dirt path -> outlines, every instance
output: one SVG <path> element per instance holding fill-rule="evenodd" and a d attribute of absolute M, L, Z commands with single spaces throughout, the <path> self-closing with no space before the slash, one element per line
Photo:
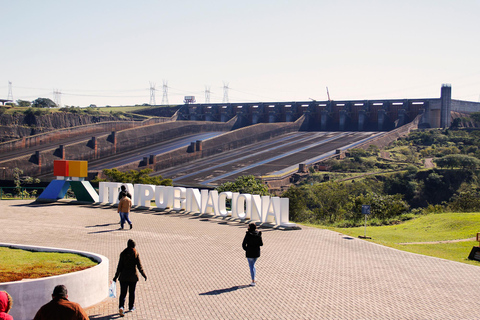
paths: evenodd
<path fill-rule="evenodd" d="M 425 168 L 431 169 L 429 168 L 434 168 L 433 158 L 427 158 L 424 160 L 424 164 Z"/>
<path fill-rule="evenodd" d="M 472 238 L 465 239 L 449 240 L 441 241 L 423 242 L 415 242 L 397 243 L 402 245 L 421 244 L 433 244 L 448 243 L 452 243 L 470 241 L 474 241 L 477 239 L 474 237 Z"/>

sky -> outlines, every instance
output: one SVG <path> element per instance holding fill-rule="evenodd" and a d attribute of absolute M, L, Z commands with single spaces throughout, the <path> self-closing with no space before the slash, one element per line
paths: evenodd
<path fill-rule="evenodd" d="M 201 0 L 154 1 L 150 0 L 85 0 L 79 1 L 29 0 L 0 0 L 1 15 L 0 20 L 0 99 L 9 98 L 10 88 L 14 100 L 34 100 L 40 97 L 49 98 L 65 106 L 105 106 L 134 105 L 152 102 L 152 92 L 157 103 L 182 104 L 184 96 L 193 95 L 200 104 L 206 102 L 208 90 L 211 103 L 222 103 L 227 97 L 229 102 L 255 102 L 327 100 L 327 89 L 332 100 L 439 98 L 442 84 L 452 84 L 452 99 L 480 101 L 480 0 L 290 0 Z"/>

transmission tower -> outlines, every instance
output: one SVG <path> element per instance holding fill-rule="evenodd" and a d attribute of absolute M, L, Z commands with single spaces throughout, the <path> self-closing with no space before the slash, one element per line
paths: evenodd
<path fill-rule="evenodd" d="M 225 83 L 224 81 L 223 92 L 224 92 L 223 99 L 223 103 L 229 103 L 228 92 L 229 88 L 228 83 Z"/>
<path fill-rule="evenodd" d="M 155 96 L 155 85 L 157 84 L 150 82 L 150 103 L 148 103 L 152 106 L 156 105 Z"/>
<path fill-rule="evenodd" d="M 7 100 L 11 100 L 13 101 L 12 83 L 11 81 L 8 82 L 9 86 Z"/>
<path fill-rule="evenodd" d="M 162 101 L 162 105 L 169 105 L 168 98 L 168 81 L 164 80 L 163 83 L 163 92 Z"/>
<path fill-rule="evenodd" d="M 53 90 L 54 100 L 55 104 L 59 107 L 61 107 L 61 95 L 62 93 L 58 90 L 60 89 L 55 89 Z"/>
<path fill-rule="evenodd" d="M 205 103 L 210 103 L 210 86 L 205 86 Z"/>

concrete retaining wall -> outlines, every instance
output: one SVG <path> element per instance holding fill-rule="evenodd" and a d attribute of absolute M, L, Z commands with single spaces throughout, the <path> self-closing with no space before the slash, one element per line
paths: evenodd
<path fill-rule="evenodd" d="M 169 152 L 164 153 L 155 157 L 153 163 L 146 164 L 141 161 L 132 163 L 119 167 L 118 170 L 123 171 L 134 169 L 136 170 L 146 168 L 151 168 L 156 171 L 175 166 L 205 157 L 211 156 L 225 151 L 237 148 L 274 137 L 286 133 L 298 131 L 304 121 L 303 115 L 302 118 L 293 123 L 288 123 L 284 122 L 280 123 L 262 123 L 227 132 L 219 136 L 208 139 L 201 142 L 201 150 L 191 150 L 191 147 L 186 147 L 178 148 Z"/>
<path fill-rule="evenodd" d="M 28 279 L 19 281 L 0 283 L 0 291 L 6 291 L 13 297 L 13 306 L 11 311 L 9 312 L 15 320 L 32 320 L 40 307 L 48 302 L 52 299 L 51 295 L 55 286 L 61 284 L 67 286 L 69 300 L 79 303 L 83 308 L 87 308 L 104 300 L 108 295 L 109 280 L 108 276 L 109 266 L 109 260 L 104 256 L 92 253 L 67 249 L 0 243 L 0 246 L 35 251 L 73 253 L 88 257 L 98 262 L 99 264 L 91 268 L 80 271 L 62 275 L 36 279 Z"/>

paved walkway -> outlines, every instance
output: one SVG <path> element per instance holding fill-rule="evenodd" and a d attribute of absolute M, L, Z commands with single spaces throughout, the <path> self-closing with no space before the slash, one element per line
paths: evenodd
<path fill-rule="evenodd" d="M 261 258 L 257 261 L 258 283 L 257 287 L 249 287 L 249 270 L 241 245 L 246 228 L 245 224 L 221 219 L 200 217 L 186 214 L 137 211 L 130 214 L 135 227 L 131 230 L 118 230 L 118 216 L 114 208 L 94 205 L 74 205 L 62 202 L 51 204 L 32 204 L 27 201 L 0 201 L 0 242 L 61 247 L 89 251 L 107 256 L 110 260 L 110 279 L 113 275 L 119 253 L 124 249 L 129 238 L 135 239 L 149 281 L 141 280 L 137 287 L 136 312 L 126 314 L 125 319 L 387 319 L 480 319 L 480 267 L 398 251 L 330 231 L 306 227 L 301 230 L 287 231 L 263 229 L 264 245 Z M 108 299 L 102 303 L 87 309 L 91 319 L 118 319 L 116 299 Z"/>

